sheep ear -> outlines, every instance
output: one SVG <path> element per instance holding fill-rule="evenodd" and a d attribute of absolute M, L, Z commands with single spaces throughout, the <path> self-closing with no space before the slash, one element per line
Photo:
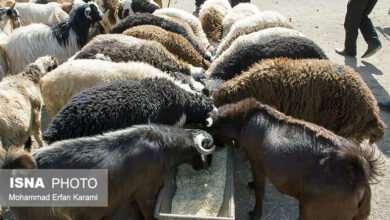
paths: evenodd
<path fill-rule="evenodd" d="M 88 6 L 85 10 L 85 15 L 89 20 L 93 18 L 90 17 L 91 10 L 90 6 Z"/>

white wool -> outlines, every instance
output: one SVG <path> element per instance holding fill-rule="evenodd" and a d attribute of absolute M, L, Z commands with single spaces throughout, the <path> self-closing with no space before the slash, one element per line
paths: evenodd
<path fill-rule="evenodd" d="M 62 9 L 61 5 L 55 2 L 51 2 L 46 4 L 26 3 L 18 3 L 20 2 L 16 3 L 15 7 L 18 11 L 21 17 L 20 16 L 21 25 L 24 26 L 34 23 L 53 24 L 49 22 L 49 19 L 54 16 L 58 16 L 62 21 L 70 16 L 64 11 Z"/>
<path fill-rule="evenodd" d="M 230 9 L 231 11 L 231 6 L 228 0 L 206 0 L 201 6 L 201 8 L 199 14 L 203 13 L 201 12 L 209 8 L 214 8 L 224 15 L 226 15 L 227 14 Z"/>
<path fill-rule="evenodd" d="M 74 54 L 78 49 L 77 38 L 75 33 L 70 29 L 68 45 L 64 46 L 60 45 L 52 33 L 50 27 L 44 24 L 32 24 L 17 29 L 13 32 L 8 41 L 4 46 L 8 54 L 10 65 L 10 73 L 15 74 L 20 72 L 30 63 L 34 61 L 39 57 L 49 55 L 56 57 L 61 64 Z"/>
<path fill-rule="evenodd" d="M 281 36 L 304 36 L 301 32 L 292 29 L 279 27 L 275 27 L 273 28 L 269 28 L 258 31 L 247 35 L 243 35 L 237 38 L 228 49 L 221 54 L 216 60 L 214 60 L 208 71 L 207 70 L 206 75 L 208 75 L 212 72 L 219 62 L 223 61 L 226 58 L 232 54 L 238 51 L 244 46 L 250 44 L 255 44 L 253 43 L 261 44 L 265 43 L 273 39 L 274 38 Z"/>
<path fill-rule="evenodd" d="M 159 16 L 163 15 L 180 19 L 185 22 L 190 26 L 194 33 L 200 40 L 200 42 L 205 49 L 209 46 L 209 42 L 206 35 L 203 30 L 200 22 L 198 18 L 193 15 L 192 14 L 180 9 L 174 8 L 162 8 L 164 9 L 159 9 L 154 12 L 153 14 Z"/>
<path fill-rule="evenodd" d="M 225 47 L 225 43 L 226 45 L 234 35 L 235 33 L 246 29 L 253 28 L 257 26 L 262 26 L 268 24 L 280 24 L 287 25 L 290 23 L 289 22 L 284 16 L 279 13 L 275 11 L 265 11 L 258 14 L 254 15 L 240 20 L 234 23 L 226 37 L 225 37 L 219 45 L 216 52 L 216 56 L 220 56 L 222 52 L 224 52 L 220 50 Z"/>
<path fill-rule="evenodd" d="M 237 22 L 242 19 L 244 19 L 253 15 L 259 15 L 261 12 L 256 5 L 249 3 L 240 3 L 231 9 L 226 15 L 223 20 L 223 38 L 226 37 L 230 30 L 233 24 Z"/>

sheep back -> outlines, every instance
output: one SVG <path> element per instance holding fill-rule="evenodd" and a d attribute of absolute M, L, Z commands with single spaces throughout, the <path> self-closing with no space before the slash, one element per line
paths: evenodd
<path fill-rule="evenodd" d="M 217 79 L 221 79 L 224 81 L 232 78 L 240 74 L 244 71 L 246 71 L 255 63 L 263 59 L 282 57 L 294 59 L 314 58 L 319 59 L 328 59 L 323 50 L 315 43 L 311 40 L 305 37 L 295 36 L 280 36 L 282 37 L 277 37 L 267 42 L 259 43 L 256 42 L 245 45 L 232 53 L 216 64 L 210 73 L 210 80 Z M 208 88 L 212 91 L 216 90 L 216 88 Z"/>
<path fill-rule="evenodd" d="M 43 137 L 49 143 L 60 140 L 99 134 L 107 131 L 121 129 L 136 124 L 143 124 L 151 122 L 165 124 L 176 124 L 184 114 L 188 123 L 197 123 L 202 122 L 206 119 L 207 115 L 213 108 L 212 102 L 209 98 L 189 93 L 175 85 L 174 83 L 166 79 L 160 78 L 154 78 L 137 81 L 116 81 L 81 91 L 79 94 L 75 95 L 53 119 Z M 192 112 L 195 108 L 198 112 Z"/>
<path fill-rule="evenodd" d="M 261 12 L 256 5 L 249 3 L 240 3 L 231 9 L 226 15 L 223 20 L 222 27 L 223 25 L 223 33 L 222 38 L 225 38 L 229 32 L 233 24 L 238 21 L 254 15 L 260 14 Z"/>
<path fill-rule="evenodd" d="M 291 29 L 278 27 L 269 28 L 256 32 L 246 35 L 241 36 L 235 40 L 231 46 L 227 50 L 222 53 L 222 55 L 215 59 L 209 69 L 207 70 L 206 75 L 210 78 L 210 74 L 216 70 L 216 66 L 232 55 L 238 51 L 241 51 L 243 47 L 247 45 L 260 44 L 264 44 L 275 38 L 283 36 L 304 36 L 301 32 Z M 223 77 L 222 79 L 228 79 L 232 77 L 234 72 Z"/>
<path fill-rule="evenodd" d="M 235 40 L 239 37 L 243 35 L 247 35 L 254 32 L 268 28 L 277 27 L 281 27 L 288 28 L 292 29 L 292 27 L 287 19 L 279 13 L 274 11 L 265 11 L 254 15 L 240 20 L 234 23 L 226 37 L 222 41 L 218 47 L 216 53 L 215 57 L 220 56 L 224 51 L 228 49 Z"/>
<path fill-rule="evenodd" d="M 146 13 L 136 14 L 130 15 L 124 19 L 116 25 L 111 29 L 110 33 L 122 33 L 129 28 L 140 25 L 153 25 L 158 26 L 168 31 L 174 32 L 181 35 L 185 37 L 202 56 L 206 58 L 205 52 L 198 43 L 194 41 L 184 27 L 178 23 L 174 22 L 162 17 L 156 16 L 152 14 Z"/>
<path fill-rule="evenodd" d="M 57 113 L 70 99 L 73 96 L 82 90 L 98 85 L 117 80 L 140 80 L 146 78 L 160 77 L 169 79 L 171 81 L 175 81 L 172 77 L 158 69 L 148 64 L 139 62 L 117 63 L 101 60 L 89 60 L 71 60 L 62 64 L 54 70 L 45 75 L 41 80 L 41 85 L 42 95 L 47 112 L 53 118 Z"/>
<path fill-rule="evenodd" d="M 308 59 L 294 60 L 282 58 L 270 59 L 259 62 L 246 72 L 229 81 L 222 84 L 212 95 L 216 106 L 220 106 L 227 103 L 232 103 L 248 97 L 253 97 L 265 104 L 273 106 L 280 111 L 293 117 L 311 122 L 319 125 L 331 130 L 337 134 L 348 138 L 352 138 L 361 141 L 367 138 L 373 143 L 382 138 L 386 127 L 379 117 L 379 109 L 376 101 L 371 91 L 364 82 L 358 73 L 348 66 L 336 64 L 326 60 Z"/>
<path fill-rule="evenodd" d="M 123 34 L 146 40 L 153 40 L 158 42 L 164 46 L 168 51 L 175 55 L 176 55 L 177 59 L 180 59 L 188 63 L 198 67 L 202 67 L 206 69 L 210 66 L 210 63 L 198 54 L 198 53 L 188 41 L 181 35 L 171 32 L 165 30 L 157 26 L 149 25 L 140 25 L 126 30 Z"/>
<path fill-rule="evenodd" d="M 180 9 L 174 8 L 162 8 L 164 9 L 159 9 L 154 12 L 153 14 L 158 16 L 162 16 L 163 15 L 180 19 L 188 24 L 191 28 L 193 32 L 199 39 L 201 43 L 203 48 L 208 48 L 209 44 L 207 37 L 202 28 L 202 26 L 198 18 L 193 15 L 192 14 Z"/>

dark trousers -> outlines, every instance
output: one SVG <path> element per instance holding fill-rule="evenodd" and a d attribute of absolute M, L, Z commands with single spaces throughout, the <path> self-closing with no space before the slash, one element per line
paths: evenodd
<path fill-rule="evenodd" d="M 230 0 L 231 6 L 233 7 L 238 4 L 241 3 L 245 2 L 249 2 L 250 4 L 250 0 Z"/>
<path fill-rule="evenodd" d="M 200 7 L 205 1 L 206 0 L 195 0 L 195 3 L 196 7 Z"/>
<path fill-rule="evenodd" d="M 347 13 L 345 19 L 344 27 L 346 32 L 345 45 L 345 51 L 352 55 L 356 55 L 356 42 L 358 35 L 358 30 L 359 28 L 367 44 L 372 44 L 379 45 L 380 43 L 378 36 L 372 23 L 368 15 L 370 14 L 378 0 L 350 0 L 347 7 Z"/>

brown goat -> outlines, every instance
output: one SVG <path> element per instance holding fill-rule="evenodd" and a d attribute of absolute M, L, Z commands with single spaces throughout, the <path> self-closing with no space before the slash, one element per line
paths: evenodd
<path fill-rule="evenodd" d="M 373 151 L 369 152 L 360 147 L 358 143 L 339 136 L 319 126 L 301 120 L 297 120 L 283 114 L 268 106 L 262 104 L 252 97 L 236 103 L 222 106 L 207 119 L 210 134 L 213 135 L 215 143 L 228 142 L 233 141 L 236 146 L 244 150 L 251 164 L 256 198 L 255 209 L 250 213 L 251 219 L 259 219 L 262 214 L 262 203 L 264 192 L 265 178 L 268 177 L 274 186 L 281 192 L 299 200 L 299 220 L 319 219 L 336 220 L 348 220 L 367 219 L 370 213 L 370 198 L 371 194 L 369 180 L 375 178 L 377 162 L 373 157 Z"/>
<path fill-rule="evenodd" d="M 182 60 L 197 67 L 202 67 L 207 70 L 211 64 L 201 56 L 190 43 L 188 40 L 181 35 L 176 33 L 167 31 L 160 27 L 152 25 L 140 25 L 129 29 L 123 32 L 123 34 L 146 40 L 151 40 L 156 41 L 163 45 L 166 49 L 177 57 L 177 58 Z"/>
<path fill-rule="evenodd" d="M 280 111 L 293 117 L 311 122 L 324 127 L 343 137 L 356 139 L 360 142 L 368 138 L 372 144 L 381 139 L 387 126 L 380 120 L 379 109 L 376 101 L 371 91 L 359 75 L 351 67 L 337 64 L 327 60 L 307 59 L 294 60 L 282 58 L 264 60 L 254 65 L 246 72 L 220 85 L 218 90 L 212 94 L 216 106 L 238 101 L 248 97 L 253 97 L 266 104 L 273 106 Z"/>

